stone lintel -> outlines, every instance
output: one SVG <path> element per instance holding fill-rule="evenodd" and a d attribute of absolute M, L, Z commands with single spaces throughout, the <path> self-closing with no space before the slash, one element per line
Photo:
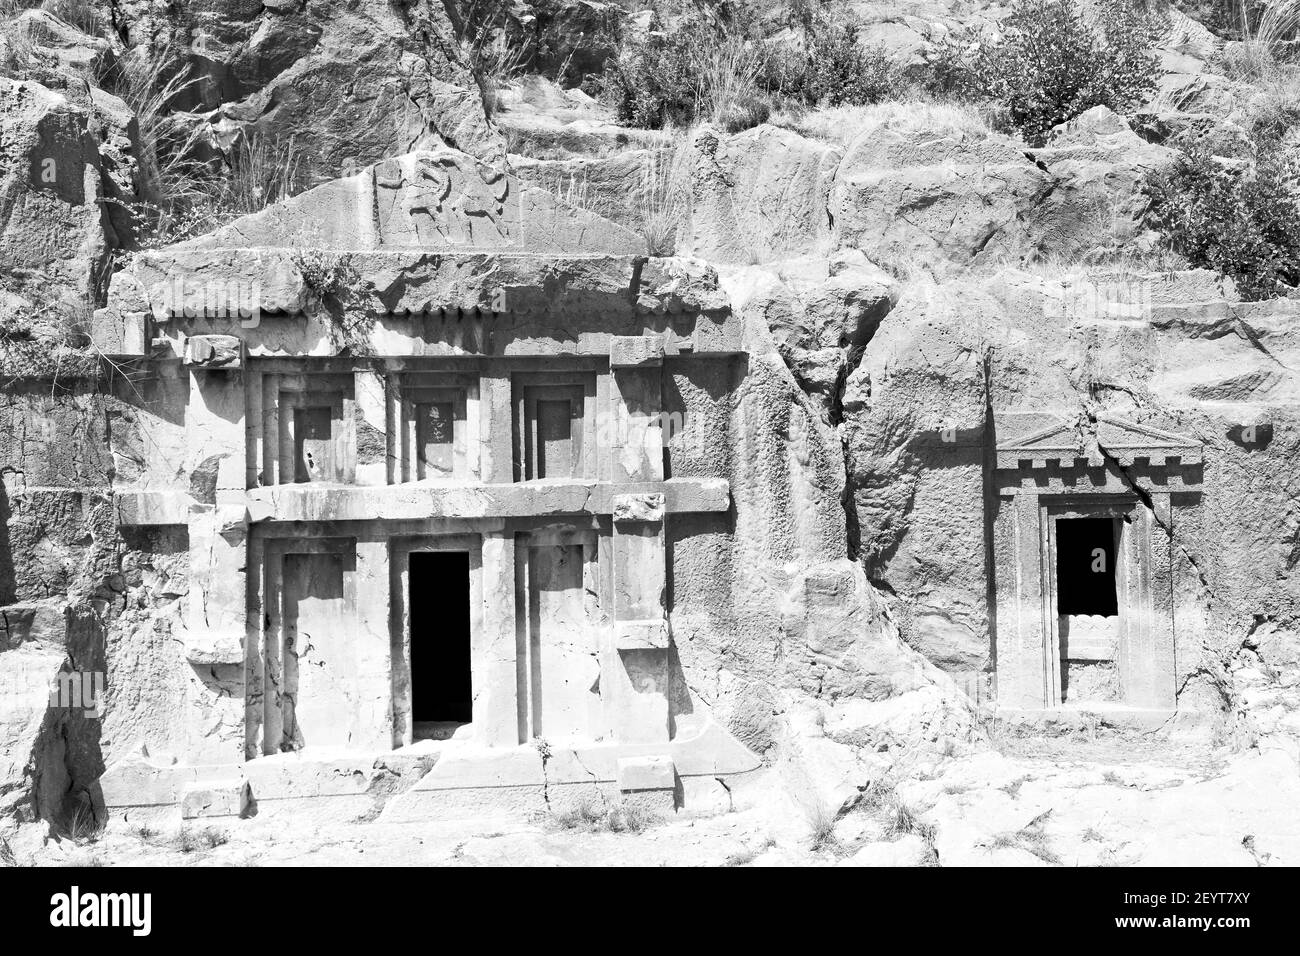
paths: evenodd
<path fill-rule="evenodd" d="M 630 494 L 662 494 L 667 513 L 716 512 L 727 510 L 731 504 L 728 480 L 676 478 L 661 482 L 613 483 L 594 481 L 544 481 L 510 484 L 393 485 L 380 487 L 328 486 L 306 483 L 254 489 L 247 492 L 249 522 L 284 521 L 413 520 L 436 518 L 477 519 L 481 518 L 587 514 L 604 515 L 613 514 L 615 497 Z"/>
<path fill-rule="evenodd" d="M 240 777 L 185 785 L 180 796 L 182 819 L 230 816 L 243 816 L 248 809 L 250 792 L 248 782 Z"/>
<path fill-rule="evenodd" d="M 650 367 L 663 365 L 664 347 L 662 338 L 658 336 L 626 336 L 612 335 L 610 339 L 610 368 Z"/>
<path fill-rule="evenodd" d="M 621 758 L 617 760 L 616 780 L 619 790 L 626 792 L 676 789 L 676 769 L 673 759 L 667 755 L 653 755 Z"/>
<path fill-rule="evenodd" d="M 188 524 L 191 506 L 196 502 L 187 492 L 167 490 L 163 491 L 132 491 L 115 493 L 114 500 L 118 526 L 175 526 Z"/>

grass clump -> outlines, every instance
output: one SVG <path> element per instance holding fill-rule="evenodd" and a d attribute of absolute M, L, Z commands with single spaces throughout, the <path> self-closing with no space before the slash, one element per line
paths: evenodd
<path fill-rule="evenodd" d="M 200 830 L 189 827 L 183 827 L 171 840 L 169 845 L 183 854 L 189 854 L 217 848 L 229 842 L 229 836 L 227 832 L 218 828 L 209 826 Z"/>
<path fill-rule="evenodd" d="M 776 840 L 770 837 L 762 841 L 751 844 L 726 857 L 724 865 L 728 867 L 741 867 L 749 865 L 766 851 L 776 846 Z"/>
<path fill-rule="evenodd" d="M 840 810 L 821 800 L 813 800 L 804 805 L 804 813 L 809 829 L 810 848 L 814 851 L 837 848 L 839 842 L 835 834 L 835 828 L 840 816 Z"/>
<path fill-rule="evenodd" d="M 993 850 L 1009 848 L 1020 849 L 1030 853 L 1049 865 L 1061 865 L 1061 859 L 1053 850 L 1044 829 L 1045 823 L 1052 811 L 1048 810 L 1034 818 L 1031 822 L 1017 832 L 999 834 L 990 846 Z"/>
<path fill-rule="evenodd" d="M 593 833 L 600 832 L 638 834 L 663 821 L 659 816 L 638 805 L 619 802 L 610 803 L 595 797 L 587 797 L 571 807 L 550 813 L 548 823 L 555 829 Z"/>
<path fill-rule="evenodd" d="M 108 820 L 96 813 L 93 804 L 87 799 L 79 799 L 67 814 L 58 830 L 58 835 L 80 846 L 95 843 L 104 835 Z"/>
<path fill-rule="evenodd" d="M 87 36 L 97 36 L 102 33 L 104 24 L 95 4 L 87 0 L 44 0 L 40 5 L 41 9 L 50 13 L 67 24 L 75 27 Z"/>
<path fill-rule="evenodd" d="M 151 50 L 139 46 L 111 63 L 95 82 L 124 101 L 137 118 L 142 199 L 129 204 L 131 235 L 123 237 L 131 249 L 156 248 L 205 234 L 241 216 L 259 211 L 308 188 L 309 182 L 292 138 L 286 140 L 249 128 L 221 153 L 207 139 L 207 124 L 185 110 L 199 81 L 183 53 L 170 47 Z"/>

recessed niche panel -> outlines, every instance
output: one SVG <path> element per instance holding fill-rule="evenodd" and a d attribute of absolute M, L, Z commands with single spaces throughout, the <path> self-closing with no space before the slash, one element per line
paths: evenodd
<path fill-rule="evenodd" d="M 590 478 L 595 476 L 595 376 L 578 374 L 547 376 L 533 374 L 515 376 L 513 385 L 515 405 L 515 479 L 521 480 Z"/>
<path fill-rule="evenodd" d="M 478 432 L 476 418 L 478 412 L 477 379 L 462 373 L 408 372 L 397 377 L 398 411 L 396 418 L 397 434 L 394 438 L 395 464 L 393 480 L 397 482 L 467 480 L 475 480 L 478 475 L 477 437 Z"/>
<path fill-rule="evenodd" d="M 351 483 L 355 480 L 356 446 L 355 402 L 353 396 L 353 375 L 343 373 L 311 373 L 299 374 L 267 373 L 262 376 L 262 453 L 260 481 L 264 485 L 299 483 Z"/>

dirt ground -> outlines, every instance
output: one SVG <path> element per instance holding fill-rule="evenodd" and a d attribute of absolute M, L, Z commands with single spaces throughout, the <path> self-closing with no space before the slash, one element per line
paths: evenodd
<path fill-rule="evenodd" d="M 837 813 L 815 808 L 778 786 L 758 788 L 763 797 L 717 816 L 670 819 L 597 807 L 527 820 L 493 818 L 419 824 L 324 820 L 302 812 L 178 824 L 113 821 L 99 834 L 93 828 L 76 839 L 52 839 L 41 825 L 28 825 L 0 842 L 0 857 L 10 864 L 44 866 L 289 866 L 298 865 L 501 866 L 962 866 L 1286 865 L 1300 863 L 1300 773 L 1292 756 L 1284 749 L 1235 753 L 1120 739 L 1005 740 L 944 759 L 929 770 L 869 788 L 855 806 Z"/>

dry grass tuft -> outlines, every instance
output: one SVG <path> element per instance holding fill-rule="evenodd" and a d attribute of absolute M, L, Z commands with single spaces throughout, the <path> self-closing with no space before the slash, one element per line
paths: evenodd
<path fill-rule="evenodd" d="M 763 55 L 758 46 L 741 35 L 728 32 L 720 43 L 699 45 L 693 49 L 696 105 L 695 114 L 697 121 L 710 123 L 729 132 L 741 131 L 765 122 L 771 111 L 769 100 L 758 90 L 757 79 L 763 64 Z"/>
<path fill-rule="evenodd" d="M 999 834 L 991 845 L 991 849 L 1016 848 L 1028 852 L 1051 865 L 1061 865 L 1061 859 L 1054 851 L 1044 830 L 1044 825 L 1051 813 L 1050 809 L 1034 818 L 1029 824 L 1014 833 Z"/>
<path fill-rule="evenodd" d="M 1237 19 L 1241 26 L 1242 34 L 1241 44 L 1231 48 L 1225 56 L 1223 66 L 1225 73 L 1235 79 L 1253 81 L 1270 80 L 1286 70 L 1282 52 L 1284 43 L 1295 38 L 1300 28 L 1300 0 L 1278 0 L 1266 7 L 1263 14 L 1253 25 L 1243 0 L 1237 0 Z"/>
<path fill-rule="evenodd" d="M 810 848 L 814 851 L 837 848 L 838 844 L 835 834 L 835 827 L 841 812 L 822 800 L 814 799 L 805 803 L 803 807 L 804 815 L 809 827 L 810 839 Z"/>
<path fill-rule="evenodd" d="M 689 163 L 689 149 L 687 139 L 682 134 L 673 145 L 654 153 L 640 184 L 640 201 L 641 215 L 637 227 L 644 238 L 650 255 L 669 256 L 674 254 L 689 222 L 690 202 Z"/>
<path fill-rule="evenodd" d="M 89 36 L 99 36 L 103 30 L 103 22 L 94 4 L 88 0 L 44 0 L 40 5 L 42 10 L 46 11 Z"/>
<path fill-rule="evenodd" d="M 626 804 L 619 802 L 610 803 L 595 797 L 587 797 L 574 806 L 564 810 L 552 812 L 545 821 L 554 829 L 593 833 L 600 832 L 639 834 L 653 826 L 663 822 L 661 817 L 635 804 Z"/>
<path fill-rule="evenodd" d="M 937 136 L 947 134 L 978 140 L 994 135 L 987 109 L 970 104 L 914 98 L 862 106 L 848 105 L 821 108 L 799 113 L 778 113 L 769 122 L 795 131 L 806 137 L 846 145 L 865 130 L 879 128 L 904 133 L 921 132 Z"/>

